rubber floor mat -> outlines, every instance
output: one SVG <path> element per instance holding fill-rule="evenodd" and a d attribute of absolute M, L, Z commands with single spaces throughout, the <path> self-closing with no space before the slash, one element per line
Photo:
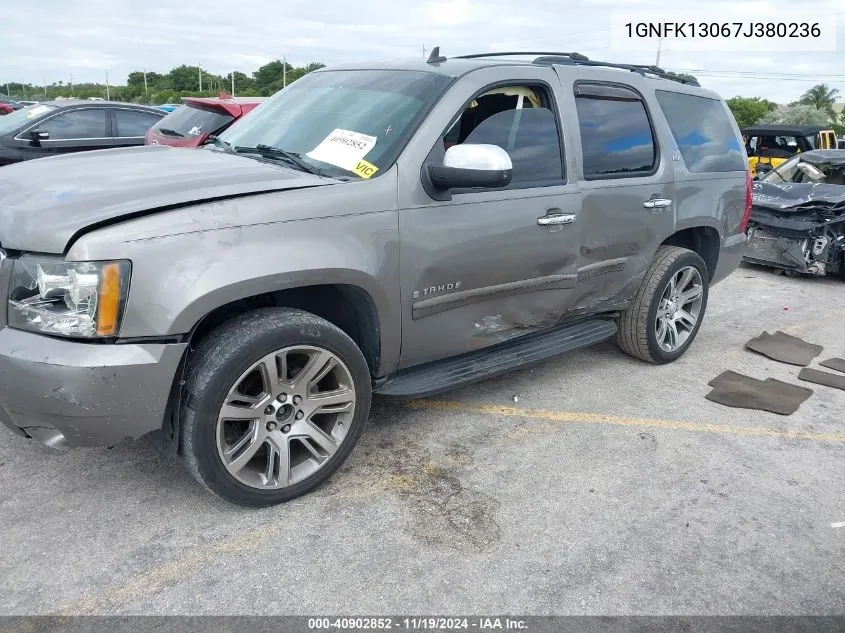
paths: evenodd
<path fill-rule="evenodd" d="M 798 375 L 799 379 L 809 382 L 839 389 L 845 390 L 845 376 L 809 368 L 803 368 Z"/>
<path fill-rule="evenodd" d="M 836 370 L 837 371 L 845 373 L 845 359 L 837 358 L 832 358 L 827 360 L 826 360 L 819 363 L 821 366 Z"/>
<path fill-rule="evenodd" d="M 725 371 L 708 383 L 713 389 L 705 397 L 709 400 L 731 407 L 737 408 L 763 410 L 782 415 L 789 415 L 797 411 L 801 404 L 813 394 L 813 390 L 783 382 L 772 378 L 762 381 L 731 371 Z"/>
<path fill-rule="evenodd" d="M 809 343 L 797 337 L 792 336 L 778 330 L 773 336 L 766 332 L 746 343 L 746 348 L 783 363 L 801 366 L 809 365 L 815 357 L 822 353 L 823 347 Z"/>

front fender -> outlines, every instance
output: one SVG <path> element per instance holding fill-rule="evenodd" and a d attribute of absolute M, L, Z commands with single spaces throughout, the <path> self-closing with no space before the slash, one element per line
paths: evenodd
<path fill-rule="evenodd" d="M 160 338 L 187 334 L 208 313 L 228 303 L 260 294 L 308 285 L 345 284 L 359 287 L 370 295 L 379 315 L 383 361 L 399 348 L 398 230 L 395 173 L 388 172 L 383 176 L 365 181 L 221 201 L 173 210 L 104 227 L 85 235 L 68 251 L 69 260 L 129 259 L 132 263 L 130 287 L 120 331 L 121 338 Z"/>
<path fill-rule="evenodd" d="M 145 241 L 144 265 L 134 265 L 130 291 L 120 335 L 124 337 L 177 335 L 188 333 L 201 318 L 216 308 L 240 299 L 289 288 L 327 284 L 347 284 L 360 287 L 370 295 L 386 328 L 392 321 L 397 322 L 398 274 L 395 211 L 369 214 L 220 229 Z"/>

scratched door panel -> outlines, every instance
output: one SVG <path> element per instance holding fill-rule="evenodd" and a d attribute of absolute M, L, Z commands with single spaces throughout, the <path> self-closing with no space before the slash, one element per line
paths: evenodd
<path fill-rule="evenodd" d="M 578 165 L 579 187 L 583 194 L 580 259 L 577 266 L 578 282 L 573 294 L 572 315 L 623 308 L 639 286 L 659 244 L 672 233 L 675 223 L 674 182 L 670 147 L 661 147 L 660 139 L 667 137 L 663 120 L 656 116 L 641 81 L 638 88 L 624 83 L 577 79 L 572 86 L 580 139 L 580 148 Z"/>
<path fill-rule="evenodd" d="M 498 200 L 492 200 L 490 194 L 466 194 L 476 200 L 440 206 L 401 210 L 400 217 L 403 340 L 401 368 L 477 349 L 553 326 L 566 311 L 575 282 L 580 239 L 578 221 L 562 226 L 540 226 L 537 221 L 552 208 L 577 217 L 580 209 L 580 195 L 572 184 L 527 191 L 497 192 Z"/>
<path fill-rule="evenodd" d="M 403 368 L 484 347 L 554 325 L 566 310 L 575 280 L 579 246 L 581 200 L 577 182 L 567 177 L 570 168 L 565 150 L 568 127 L 561 122 L 561 81 L 551 66 L 531 65 L 514 69 L 498 67 L 478 69 L 461 77 L 438 103 L 399 160 L 399 209 L 400 265 L 403 344 L 399 367 Z M 454 144 L 494 144 L 508 151 L 513 164 L 512 181 L 506 190 L 452 190 L 450 199 L 439 199 L 426 190 L 420 175 L 426 164 L 443 164 L 445 152 Z"/>

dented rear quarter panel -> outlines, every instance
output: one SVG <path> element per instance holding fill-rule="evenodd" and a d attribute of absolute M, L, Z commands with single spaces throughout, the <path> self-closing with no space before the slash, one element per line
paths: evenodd
<path fill-rule="evenodd" d="M 129 259 L 133 262 L 130 289 L 120 334 L 121 338 L 168 336 L 188 333 L 204 315 L 225 304 L 262 293 L 296 287 L 326 284 L 348 284 L 360 287 L 371 296 L 380 318 L 381 368 L 388 371 L 397 364 L 400 341 L 398 295 L 398 255 L 396 201 L 396 167 L 371 180 L 326 185 L 313 190 L 292 190 L 197 204 L 115 224 L 84 235 L 70 247 L 67 260 Z"/>

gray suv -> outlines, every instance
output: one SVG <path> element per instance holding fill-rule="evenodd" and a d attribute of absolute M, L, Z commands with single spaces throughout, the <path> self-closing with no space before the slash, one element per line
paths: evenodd
<path fill-rule="evenodd" d="M 14 432 L 54 447 L 108 445 L 153 432 L 206 488 L 232 502 L 255 507 L 279 503 L 314 489 L 345 461 L 365 427 L 373 394 L 394 398 L 423 397 L 614 337 L 625 353 L 652 363 L 670 363 L 689 349 L 704 318 L 709 288 L 736 269 L 745 251 L 751 182 L 738 128 L 720 96 L 651 67 L 596 62 L 576 53 L 504 53 L 445 58 L 436 50 L 428 60 L 350 65 L 314 71 L 271 98 L 200 150 L 147 146 L 40 159 L 0 169 L 0 283 L 7 307 L 0 314 L 0 420 Z"/>

